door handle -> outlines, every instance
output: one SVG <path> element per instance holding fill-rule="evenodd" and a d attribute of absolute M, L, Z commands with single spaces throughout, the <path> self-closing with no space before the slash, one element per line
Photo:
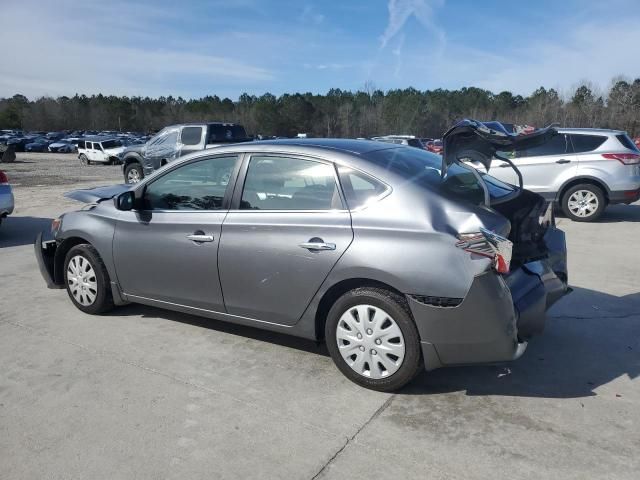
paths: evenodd
<path fill-rule="evenodd" d="M 571 162 L 571 160 L 565 159 L 562 159 L 558 160 L 554 163 L 561 164 L 566 164 Z"/>
<path fill-rule="evenodd" d="M 510 167 L 510 165 L 508 163 L 504 162 L 498 165 L 500 166 L 498 167 L 503 168 Z"/>
<path fill-rule="evenodd" d="M 333 243 L 327 243 L 320 241 L 310 241 L 308 242 L 301 243 L 298 245 L 302 248 L 307 249 L 312 251 L 316 251 L 335 250 L 337 245 Z"/>
<path fill-rule="evenodd" d="M 198 243 L 209 242 L 213 242 L 214 240 L 214 236 L 212 235 L 207 235 L 201 232 L 196 232 L 192 234 L 186 236 L 187 239 Z"/>

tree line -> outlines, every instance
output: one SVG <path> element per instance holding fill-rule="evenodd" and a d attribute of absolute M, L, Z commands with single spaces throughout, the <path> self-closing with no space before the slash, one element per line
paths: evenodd
<path fill-rule="evenodd" d="M 496 94 L 480 88 L 467 87 L 456 90 L 439 89 L 423 91 L 411 88 L 382 91 L 369 85 L 355 92 L 332 88 L 325 94 L 300 93 L 275 96 L 269 93 L 259 96 L 243 94 L 235 101 L 213 95 L 197 99 L 175 98 L 171 96 L 158 98 L 94 95 L 61 96 L 57 98 L 43 97 L 33 100 L 18 94 L 10 98 L 0 98 L 0 129 L 52 130 L 108 130 L 153 132 L 169 124 L 198 121 L 221 121 L 242 123 L 251 135 L 292 136 L 302 133 L 318 137 L 367 137 L 386 134 L 412 134 L 425 137 L 438 137 L 458 119 L 467 118 L 540 126 L 557 123 L 565 127 L 591 127 L 623 129 L 633 136 L 640 135 L 640 78 L 630 81 L 622 79 L 613 81 L 607 92 L 599 93 L 586 84 L 578 87 L 563 97 L 555 90 L 542 87 L 525 97 L 506 91 Z"/>

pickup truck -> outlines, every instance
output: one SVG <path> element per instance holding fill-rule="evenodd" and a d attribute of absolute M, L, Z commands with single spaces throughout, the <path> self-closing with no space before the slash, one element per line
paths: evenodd
<path fill-rule="evenodd" d="M 127 148 L 120 154 L 125 182 L 131 184 L 139 182 L 142 178 L 170 162 L 189 153 L 226 144 L 251 141 L 242 125 L 229 123 L 213 122 L 194 123 L 175 125 L 166 127 L 142 145 L 134 145 Z"/>

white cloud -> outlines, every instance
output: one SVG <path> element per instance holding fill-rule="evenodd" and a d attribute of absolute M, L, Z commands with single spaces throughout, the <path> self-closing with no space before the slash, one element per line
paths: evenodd
<path fill-rule="evenodd" d="M 435 33 L 442 42 L 444 39 L 444 33 L 433 21 L 434 9 L 443 5 L 444 0 L 388 0 L 388 6 L 389 18 L 387 26 L 383 34 L 380 39 L 382 48 L 386 47 L 389 41 L 395 37 L 402 29 L 410 17 L 413 16 L 426 28 Z"/>
<path fill-rule="evenodd" d="M 241 59 L 235 52 L 226 53 L 224 49 L 215 48 L 215 54 L 210 53 L 197 42 L 162 42 L 162 34 L 151 30 L 151 26 L 139 21 L 143 10 L 127 6 L 107 10 L 104 5 L 87 3 L 83 5 L 71 17 L 57 6 L 39 5 L 37 18 L 29 13 L 35 6 L 28 3 L 3 6 L 3 13 L 7 19 L 0 30 L 0 44 L 11 46 L 16 55 L 5 55 L 0 65 L 0 96 L 9 96 L 19 92 L 31 97 L 42 95 L 69 95 L 75 93 L 99 93 L 125 95 L 179 95 L 190 96 L 189 88 L 183 84 L 189 81 L 216 84 L 248 85 L 252 82 L 270 82 L 276 77 L 269 69 Z M 154 7 L 146 18 L 169 22 L 177 20 L 171 11 Z M 16 20 L 21 18 L 29 18 L 28 22 Z"/>

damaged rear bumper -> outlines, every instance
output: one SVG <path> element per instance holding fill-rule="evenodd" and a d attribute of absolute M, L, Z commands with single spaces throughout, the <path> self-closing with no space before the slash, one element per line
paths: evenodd
<path fill-rule="evenodd" d="M 465 298 L 457 306 L 437 306 L 420 301 L 423 297 L 408 296 L 408 301 L 420 335 L 426 370 L 430 370 L 444 366 L 503 362 L 517 359 L 522 355 L 531 336 L 543 332 L 547 309 L 568 292 L 566 262 L 566 250 L 563 232 L 554 228 L 550 228 L 545 239 L 549 249 L 548 258 L 527 263 L 504 276 L 489 270 L 475 278 Z"/>

